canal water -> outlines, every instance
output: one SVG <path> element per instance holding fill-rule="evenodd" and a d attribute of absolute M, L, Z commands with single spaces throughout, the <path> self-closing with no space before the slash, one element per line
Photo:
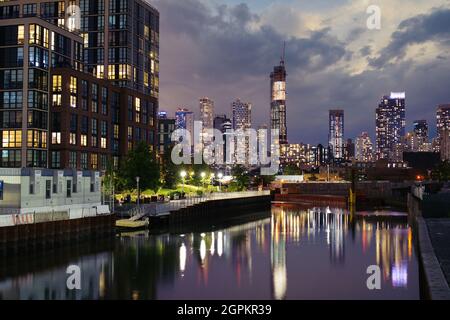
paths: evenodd
<path fill-rule="evenodd" d="M 147 231 L 119 235 L 115 238 L 52 251 L 2 258 L 0 265 L 0 299 L 419 299 L 419 271 L 412 230 L 408 224 L 406 214 L 386 211 L 362 212 L 352 215 L 343 209 L 324 207 L 320 208 L 279 207 L 274 206 L 271 211 L 231 224 L 206 228 L 197 232 L 155 234 Z M 72 265 L 79 266 L 81 290 L 67 290 L 67 268 Z M 367 280 L 370 276 L 366 270 L 371 266 L 379 267 L 380 290 L 368 290 Z M 69 284 L 76 284 L 74 278 L 70 278 Z"/>

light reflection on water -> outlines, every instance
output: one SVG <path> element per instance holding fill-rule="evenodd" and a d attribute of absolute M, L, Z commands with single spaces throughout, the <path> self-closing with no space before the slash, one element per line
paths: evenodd
<path fill-rule="evenodd" d="M 362 215 L 350 215 L 346 210 L 333 208 L 304 209 L 292 207 L 273 207 L 269 217 L 229 227 L 197 233 L 153 235 L 146 231 L 118 237 L 112 248 L 71 258 L 67 262 L 52 258 L 53 265 L 41 264 L 40 268 L 19 268 L 21 272 L 14 272 L 4 260 L 0 269 L 0 298 L 7 299 L 415 299 L 419 298 L 418 266 L 414 250 L 412 232 L 405 217 L 374 217 L 369 212 Z M 78 264 L 82 271 L 82 289 L 78 291 L 66 290 L 66 267 L 71 264 Z M 375 264 L 381 268 L 382 290 L 367 290 L 367 266 Z"/>

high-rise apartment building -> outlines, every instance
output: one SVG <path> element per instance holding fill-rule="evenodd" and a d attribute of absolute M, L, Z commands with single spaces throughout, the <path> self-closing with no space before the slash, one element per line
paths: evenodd
<path fill-rule="evenodd" d="M 243 102 L 239 99 L 231 103 L 232 114 L 232 122 L 236 137 L 236 162 L 243 165 L 249 164 L 249 158 L 250 154 L 255 154 L 257 150 L 250 150 L 250 137 L 246 134 L 246 130 L 251 129 L 251 110 L 252 106 L 251 103 L 247 103 Z M 253 147 L 257 148 L 255 144 Z"/>
<path fill-rule="evenodd" d="M 158 96 L 126 86 L 121 88 L 105 77 L 94 77 L 89 70 L 89 45 L 84 34 L 86 23 L 90 26 L 92 21 L 108 21 L 110 9 L 108 0 L 82 2 L 76 1 L 41 1 L 21 0 L 0 3 L 0 58 L 1 132 L 2 138 L 0 167 L 22 167 L 90 169 L 106 169 L 108 162 L 118 167 L 120 158 L 141 141 L 154 147 L 156 128 L 154 121 L 158 106 Z M 87 16 L 87 6 L 92 14 L 96 9 L 103 14 L 103 18 L 91 18 Z M 80 26 L 73 15 L 78 4 L 81 8 Z M 105 63 L 100 57 L 96 64 Z M 101 33 L 102 22 L 96 30 Z M 136 26 L 142 26 L 136 21 Z"/>
<path fill-rule="evenodd" d="M 373 160 L 373 144 L 367 132 L 362 132 L 355 140 L 355 160 L 359 162 L 372 162 Z"/>
<path fill-rule="evenodd" d="M 405 92 L 396 93 L 392 92 L 389 96 L 383 96 L 377 109 L 376 110 L 376 155 L 377 159 L 386 159 L 398 161 L 402 161 L 402 154 L 404 149 L 403 144 L 405 133 Z"/>
<path fill-rule="evenodd" d="M 338 161 L 344 159 L 344 110 L 329 110 L 329 147 L 331 156 L 334 160 Z"/>
<path fill-rule="evenodd" d="M 210 144 L 212 140 L 213 136 L 214 120 L 214 101 L 206 97 L 204 97 L 199 99 L 200 118 L 202 122 L 202 127 L 201 134 L 202 142 L 205 146 L 205 144 Z"/>

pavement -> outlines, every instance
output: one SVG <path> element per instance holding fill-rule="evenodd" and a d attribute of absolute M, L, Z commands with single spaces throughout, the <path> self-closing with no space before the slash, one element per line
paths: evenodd
<path fill-rule="evenodd" d="M 440 265 L 448 284 L 450 285 L 450 218 L 441 218 L 439 219 L 425 219 L 428 229 L 429 236 L 435 253 Z"/>

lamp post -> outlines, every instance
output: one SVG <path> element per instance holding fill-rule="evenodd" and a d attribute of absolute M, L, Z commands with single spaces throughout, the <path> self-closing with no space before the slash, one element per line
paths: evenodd
<path fill-rule="evenodd" d="M 137 194 L 138 192 L 137 199 L 137 206 L 140 206 L 140 186 L 139 188 L 140 177 L 138 176 L 136 177 L 137 185 Z"/>
<path fill-rule="evenodd" d="M 180 173 L 180 175 L 182 179 L 182 193 L 184 193 L 184 190 L 185 178 L 187 174 L 185 170 L 182 170 Z"/>
<path fill-rule="evenodd" d="M 223 176 L 224 175 L 220 172 L 218 173 L 219 185 L 219 191 L 221 191 L 221 180 Z"/>

